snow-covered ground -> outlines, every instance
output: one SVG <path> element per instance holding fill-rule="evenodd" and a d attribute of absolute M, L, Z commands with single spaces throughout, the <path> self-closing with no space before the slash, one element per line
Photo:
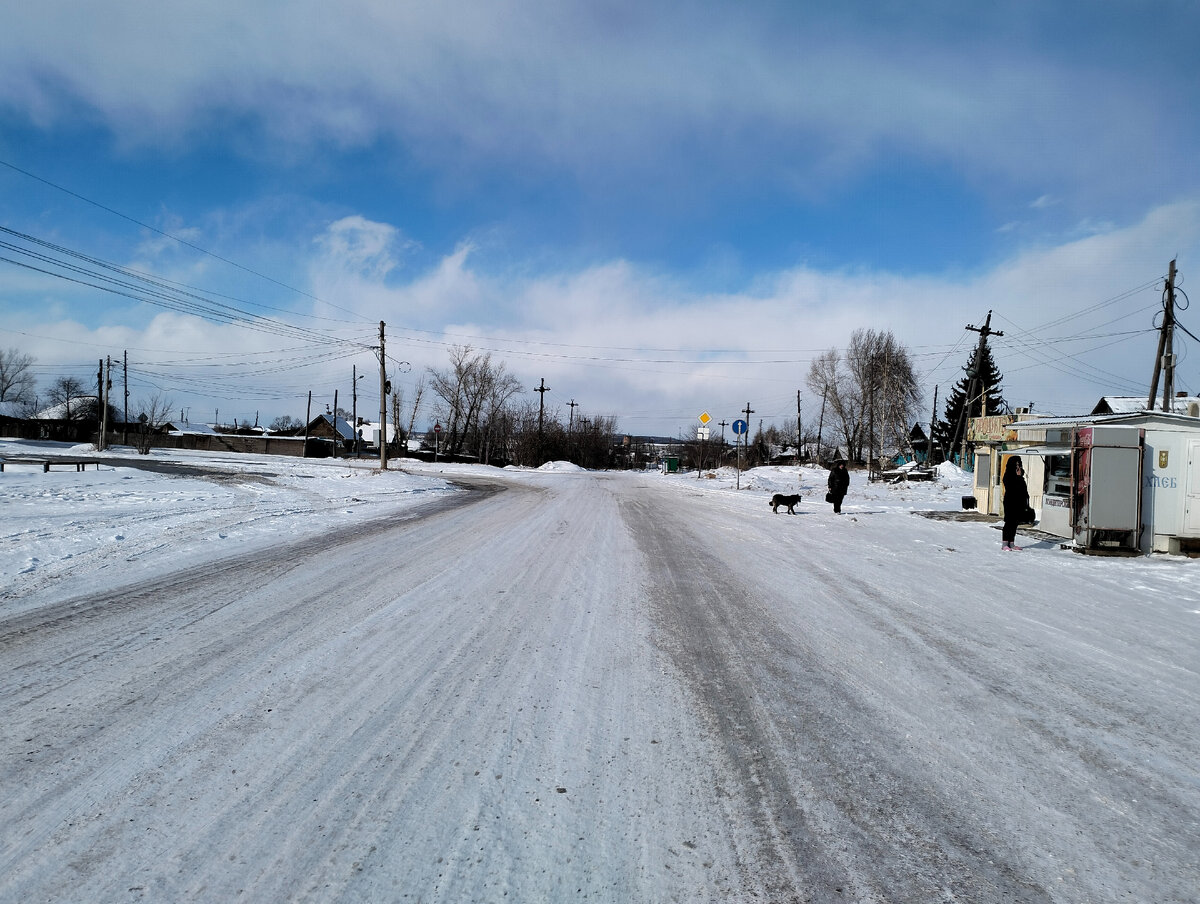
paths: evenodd
<path fill-rule="evenodd" d="M 92 446 L 0 440 L 0 457 L 69 456 L 101 460 L 101 467 L 90 466 L 83 472 L 58 467 L 46 473 L 36 466 L 11 464 L 0 477 L 0 606 L 9 609 L 61 578 L 84 580 L 95 590 L 153 574 L 156 569 L 177 569 L 225 555 L 268 547 L 284 538 L 313 535 L 429 502 L 431 494 L 455 492 L 448 480 L 486 473 L 493 469 L 392 459 L 388 472 L 380 472 L 377 460 L 314 460 L 261 455 L 236 455 L 154 449 L 146 463 L 168 463 L 209 473 L 154 471 L 132 466 L 140 457 L 124 446 L 98 454 Z M 663 476 L 663 485 L 726 499 L 733 508 L 760 492 L 804 493 L 803 509 L 823 508 L 825 470 L 769 467 L 740 472 L 726 468 L 697 479 L 695 473 Z M 894 486 L 866 484 L 857 473 L 846 514 L 868 505 L 872 511 L 957 510 L 971 483 L 955 466 L 945 464 L 941 481 Z M 570 473 L 580 470 L 567 462 L 550 462 L 539 473 Z M 511 477 L 519 476 L 520 469 L 507 469 Z"/>
<path fill-rule="evenodd" d="M 324 460 L 159 450 L 142 457 L 126 446 L 97 453 L 93 446 L 0 440 L 0 458 L 70 457 L 100 460 L 99 468 L 89 465 L 84 472 L 58 466 L 47 472 L 34 465 L 10 463 L 0 477 L 0 610 L 9 609 L 63 578 L 96 590 L 215 558 L 271 546 L 284 539 L 314 535 L 414 506 L 455 488 L 439 477 L 409 474 L 397 467 L 380 473 L 377 460 Z M 181 470 L 145 470 L 130 463 L 177 467 Z"/>
<path fill-rule="evenodd" d="M 1002 553 L 995 523 L 917 518 L 915 511 L 959 511 L 970 478 L 949 467 L 935 483 L 869 484 L 856 472 L 841 516 L 831 514 L 821 468 L 765 468 L 709 474 L 589 473 L 559 462 L 534 471 L 401 461 L 381 475 L 372 460 L 356 463 L 172 452 L 153 456 L 173 473 L 128 467 L 131 454 L 0 440 L 0 455 L 76 454 L 105 462 L 84 472 L 13 466 L 0 475 L 0 753 L 0 902 L 165 900 L 456 901 L 544 900 L 661 901 L 1196 901 L 1200 798 L 1195 702 L 1200 691 L 1200 561 L 1179 557 L 1093 558 L 1029 536 L 1021 553 Z M 772 492 L 802 494 L 795 516 L 770 511 Z M 437 511 L 411 530 L 353 531 Z M 453 480 L 485 490 L 470 507 Z M 248 569 L 243 554 L 264 551 L 261 569 Z"/>

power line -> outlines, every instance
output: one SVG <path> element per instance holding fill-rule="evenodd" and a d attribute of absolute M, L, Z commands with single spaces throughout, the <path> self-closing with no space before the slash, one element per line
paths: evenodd
<path fill-rule="evenodd" d="M 362 317 L 359 314 L 326 301 L 314 295 L 224 257 L 173 234 L 164 231 L 113 208 L 103 204 L 0 158 L 0 165 L 131 223 L 242 271 L 246 273 L 313 300 L 321 302 L 356 317 Z"/>

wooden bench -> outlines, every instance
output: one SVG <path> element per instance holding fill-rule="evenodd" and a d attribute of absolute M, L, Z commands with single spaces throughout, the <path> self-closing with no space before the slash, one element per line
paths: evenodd
<path fill-rule="evenodd" d="M 44 472 L 49 472 L 52 467 L 73 467 L 78 472 L 85 471 L 88 465 L 94 465 L 98 471 L 100 463 L 98 459 L 66 458 L 46 458 L 10 457 L 8 458 L 0 458 L 0 472 L 4 471 L 6 466 L 17 465 L 29 465 L 40 466 Z"/>

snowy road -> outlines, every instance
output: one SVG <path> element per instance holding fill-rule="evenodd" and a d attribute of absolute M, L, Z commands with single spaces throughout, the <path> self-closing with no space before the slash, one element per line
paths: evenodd
<path fill-rule="evenodd" d="M 492 485 L 323 537 L 145 579 L 119 593 L 77 591 L 0 620 L 0 785 L 0 901 L 512 901 L 1195 902 L 1200 884 L 1200 740 L 1196 589 L 1171 568 L 1137 571 L 1142 588 L 1103 587 L 1104 563 L 1064 553 L 998 555 L 993 531 L 889 513 L 772 515 L 760 494 L 736 503 L 634 474 L 496 474 Z"/>

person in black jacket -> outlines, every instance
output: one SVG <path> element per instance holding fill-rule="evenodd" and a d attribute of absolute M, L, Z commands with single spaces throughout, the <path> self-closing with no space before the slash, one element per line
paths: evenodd
<path fill-rule="evenodd" d="M 838 461 L 831 470 L 828 479 L 829 500 L 833 505 L 834 514 L 841 514 L 841 504 L 847 493 L 850 480 L 845 461 Z"/>
<path fill-rule="evenodd" d="M 1017 527 L 1024 519 L 1029 505 L 1029 494 L 1019 456 L 1013 455 L 1007 461 L 1002 479 L 1003 491 L 1003 509 L 1002 550 L 1018 550 L 1022 548 L 1014 544 Z"/>

